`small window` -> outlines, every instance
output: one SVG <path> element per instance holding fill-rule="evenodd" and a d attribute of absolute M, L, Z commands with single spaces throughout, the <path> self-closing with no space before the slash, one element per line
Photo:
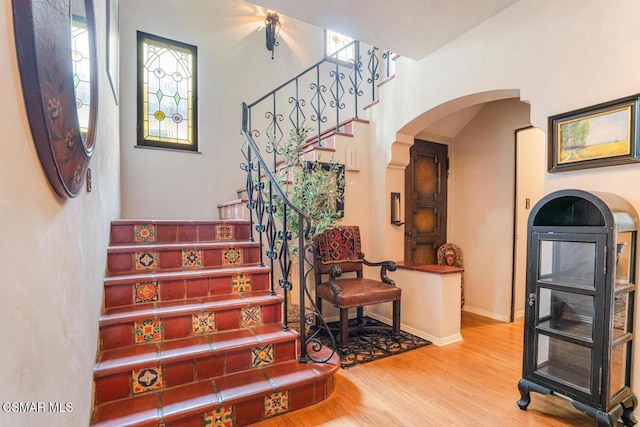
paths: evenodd
<path fill-rule="evenodd" d="M 355 61 L 355 46 L 354 39 L 330 30 L 325 30 L 325 57 L 332 58 L 338 61 L 352 63 Z"/>
<path fill-rule="evenodd" d="M 137 145 L 194 151 L 198 150 L 197 135 L 197 47 L 141 32 L 138 32 L 138 131 Z"/>

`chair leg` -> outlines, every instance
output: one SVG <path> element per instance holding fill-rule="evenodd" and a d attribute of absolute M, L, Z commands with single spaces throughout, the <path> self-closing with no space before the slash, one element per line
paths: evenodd
<path fill-rule="evenodd" d="M 342 348 L 346 348 L 347 347 L 349 327 L 348 323 L 349 319 L 349 312 L 348 308 L 340 308 L 340 337 L 339 341 Z"/>
<path fill-rule="evenodd" d="M 359 307 L 357 307 L 357 315 L 358 323 L 360 323 L 361 322 L 364 315 L 363 311 L 363 307 L 361 306 Z"/>
<path fill-rule="evenodd" d="M 401 310 L 400 300 L 396 300 L 394 301 L 393 302 L 393 330 L 394 334 L 399 334 L 400 332 L 400 308 Z"/>

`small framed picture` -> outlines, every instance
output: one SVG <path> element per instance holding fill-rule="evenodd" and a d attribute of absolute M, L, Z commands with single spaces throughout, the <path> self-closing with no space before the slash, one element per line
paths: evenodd
<path fill-rule="evenodd" d="M 640 94 L 549 117 L 549 157 L 548 168 L 549 172 L 557 172 L 640 162 L 640 153 L 638 141 L 638 121 Z"/>

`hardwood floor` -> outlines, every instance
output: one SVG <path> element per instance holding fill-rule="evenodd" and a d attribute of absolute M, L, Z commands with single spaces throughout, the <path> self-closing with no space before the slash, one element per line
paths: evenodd
<path fill-rule="evenodd" d="M 529 426 L 596 426 L 593 419 L 575 409 L 570 402 L 559 397 L 531 393 L 531 403 L 526 411 L 520 410 L 515 402 L 521 397 L 516 386 L 521 377 L 523 336 L 523 323 L 521 319 L 515 323 L 504 323 L 463 312 L 462 327 L 463 342 L 443 347 L 429 346 L 345 370 L 341 369 L 336 376 L 336 390 L 329 399 L 314 406 L 285 414 L 255 425 L 260 426 L 414 426 L 472 426 L 476 427 Z"/>

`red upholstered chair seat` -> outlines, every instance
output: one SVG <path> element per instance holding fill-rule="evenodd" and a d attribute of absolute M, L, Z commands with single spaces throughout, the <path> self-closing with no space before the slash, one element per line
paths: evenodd
<path fill-rule="evenodd" d="M 382 303 L 401 299 L 401 289 L 378 281 L 364 278 L 349 278 L 338 280 L 341 290 L 336 296 L 336 306 L 347 308 Z M 333 295 L 328 283 L 324 283 L 317 286 L 317 294 L 326 301 L 333 301 Z"/>
<path fill-rule="evenodd" d="M 363 306 L 389 302 L 393 302 L 393 326 L 386 329 L 392 329 L 395 334 L 400 333 L 400 311 L 401 289 L 396 287 L 394 282 L 386 276 L 387 271 L 396 271 L 396 264 L 390 261 L 370 262 L 365 259 L 361 249 L 360 229 L 356 226 L 341 226 L 334 229 L 326 230 L 315 238 L 316 250 L 315 270 L 316 286 L 316 303 L 318 308 L 322 313 L 322 300 L 328 301 L 340 309 L 340 324 L 339 341 L 342 347 L 347 346 L 348 334 L 357 328 L 349 327 L 348 316 L 349 308 L 357 307 L 358 325 L 359 329 L 363 328 Z M 363 278 L 363 265 L 380 267 L 380 280 Z M 342 273 L 355 273 L 355 277 L 342 277 Z"/>

